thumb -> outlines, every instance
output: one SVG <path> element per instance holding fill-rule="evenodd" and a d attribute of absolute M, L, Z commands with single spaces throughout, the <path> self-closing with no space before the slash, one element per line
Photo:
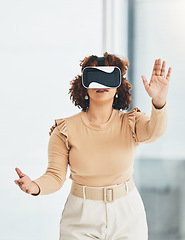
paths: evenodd
<path fill-rule="evenodd" d="M 146 77 L 142 75 L 141 77 L 143 81 L 144 86 L 147 92 L 148 92 L 149 86 L 149 85 L 146 78 L 144 78 Z"/>

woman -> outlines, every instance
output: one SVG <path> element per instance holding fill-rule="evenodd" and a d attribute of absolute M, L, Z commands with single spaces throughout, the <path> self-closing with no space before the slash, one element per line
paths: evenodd
<path fill-rule="evenodd" d="M 81 107 L 82 111 L 70 117 L 55 120 L 55 124 L 51 128 L 48 149 L 48 167 L 44 175 L 33 181 L 18 168 L 16 170 L 20 178 L 14 181 L 23 191 L 34 196 L 50 194 L 60 189 L 63 185 L 66 179 L 68 164 L 71 172 L 69 177 L 72 181 L 71 190 L 64 207 L 60 224 L 60 239 L 65 240 L 79 239 L 134 240 L 148 240 L 148 229 L 145 210 L 142 199 L 136 187 L 132 176 L 134 171 L 133 164 L 133 160 L 136 148 L 141 142 L 149 143 L 154 141 L 165 133 L 167 122 L 166 100 L 171 72 L 171 66 L 168 70 L 167 76 L 165 78 L 165 61 L 161 64 L 161 59 L 156 59 L 154 65 L 151 79 L 149 84 L 144 76 L 141 76 L 146 90 L 152 100 L 151 105 L 152 110 L 150 118 L 136 107 L 125 113 L 119 109 L 127 110 L 131 102 L 131 95 L 130 90 L 132 87 L 125 76 L 119 88 L 109 88 L 104 92 L 98 92 L 97 89 L 86 89 L 82 84 L 82 76 L 79 75 L 71 82 L 72 86 L 70 90 L 72 99 L 76 106 Z M 106 52 L 104 55 L 106 66 L 116 66 L 120 68 L 122 76 L 124 76 L 129 66 L 127 59 L 122 59 Z M 88 66 L 97 66 L 98 62 L 98 57 L 94 55 L 85 58 L 81 62 L 82 70 Z"/>

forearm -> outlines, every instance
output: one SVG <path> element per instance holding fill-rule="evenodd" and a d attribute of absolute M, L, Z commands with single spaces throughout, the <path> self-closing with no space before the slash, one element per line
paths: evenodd
<path fill-rule="evenodd" d="M 57 191 L 61 188 L 64 183 L 66 179 L 66 176 L 60 177 L 53 173 L 49 173 L 48 175 L 47 171 L 44 175 L 33 181 L 36 186 L 37 184 L 37 188 L 35 189 L 35 193 L 38 193 L 38 190 L 39 192 L 40 193 L 35 195 L 45 195 L 53 193 Z M 40 189 L 40 192 L 39 190 Z"/>
<path fill-rule="evenodd" d="M 34 189 L 36 194 L 39 187 L 40 190 L 39 195 L 45 195 L 53 193 L 57 191 L 61 188 L 65 181 L 68 167 L 68 150 L 66 146 L 65 137 L 59 132 L 58 128 L 55 128 L 49 140 L 48 147 L 48 166 L 45 173 L 40 177 L 34 180 L 35 185 L 38 185 L 38 188 Z"/>
<path fill-rule="evenodd" d="M 152 104 L 152 111 L 149 122 L 148 122 L 147 127 L 148 139 L 144 142 L 147 143 L 153 142 L 165 133 L 167 126 L 167 115 L 166 102 L 165 104 L 157 105 Z M 156 106 L 158 107 L 155 107 Z"/>
<path fill-rule="evenodd" d="M 167 126 L 167 113 L 166 104 L 162 105 L 156 105 L 156 108 L 153 103 L 152 101 L 152 109 L 150 119 L 147 115 L 143 115 L 138 118 L 136 125 L 136 133 L 138 142 L 143 142 L 148 143 L 153 142 L 165 133 Z"/>

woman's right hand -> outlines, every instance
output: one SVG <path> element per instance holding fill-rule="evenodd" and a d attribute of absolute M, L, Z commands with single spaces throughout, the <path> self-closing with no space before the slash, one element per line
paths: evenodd
<path fill-rule="evenodd" d="M 32 181 L 26 174 L 23 174 L 19 168 L 15 168 L 16 171 L 20 178 L 19 179 L 14 181 L 20 188 L 20 189 L 26 193 L 31 194 L 35 194 L 39 193 L 39 187 L 33 182 Z"/>

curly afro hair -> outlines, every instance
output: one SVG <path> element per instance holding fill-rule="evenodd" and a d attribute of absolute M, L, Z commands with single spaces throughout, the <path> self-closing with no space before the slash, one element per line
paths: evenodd
<path fill-rule="evenodd" d="M 126 73 L 127 69 L 129 65 L 128 59 L 124 58 L 123 60 L 115 55 L 106 53 L 105 51 L 104 55 L 105 59 L 105 66 L 116 66 L 120 68 L 123 79 L 122 83 L 117 89 L 118 94 L 118 98 L 114 97 L 113 106 L 114 109 L 122 110 L 126 110 L 128 109 L 131 102 L 131 95 L 130 91 L 132 88 L 132 86 L 125 77 L 123 77 Z M 73 103 L 74 101 L 75 106 L 79 106 L 77 107 L 82 109 L 85 113 L 89 107 L 89 97 L 86 101 L 85 96 L 86 95 L 88 95 L 87 90 L 82 84 L 82 73 L 81 75 L 77 75 L 71 82 L 70 80 L 71 88 L 69 89 L 69 93 L 71 93 L 70 100 L 71 98 Z M 88 57 L 86 57 L 82 60 L 80 64 L 81 68 L 81 72 L 83 72 L 83 69 L 88 66 L 97 66 L 98 64 L 98 58 L 96 55 L 92 55 Z"/>

